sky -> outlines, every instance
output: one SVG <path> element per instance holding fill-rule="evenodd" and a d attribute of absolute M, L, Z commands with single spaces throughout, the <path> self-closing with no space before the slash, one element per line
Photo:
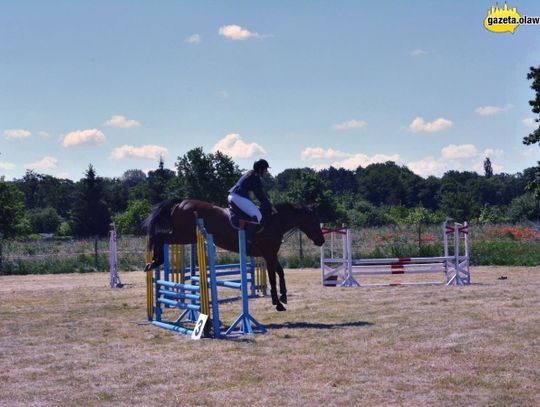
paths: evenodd
<path fill-rule="evenodd" d="M 482 24 L 494 2 L 486 1 L 212 1 L 30 1 L 0 0 L 0 175 L 9 180 L 23 177 L 27 169 L 63 178 L 80 179 L 91 163 L 99 176 L 118 177 L 127 169 L 155 170 L 162 155 L 166 167 L 173 169 L 178 157 L 199 146 L 207 153 L 219 150 L 231 156 L 242 169 L 250 168 L 255 159 L 266 158 L 274 175 L 288 168 L 364 167 L 372 163 L 392 160 L 425 177 L 451 170 L 483 172 L 483 160 L 489 156 L 495 172 L 516 173 L 540 161 L 539 146 L 523 146 L 522 139 L 538 125 L 528 103 L 535 96 L 526 77 L 530 66 L 540 66 L 540 25 L 519 25 L 514 33 L 493 33 Z M 507 4 L 523 15 L 540 17 L 540 1 L 518 0 Z"/>

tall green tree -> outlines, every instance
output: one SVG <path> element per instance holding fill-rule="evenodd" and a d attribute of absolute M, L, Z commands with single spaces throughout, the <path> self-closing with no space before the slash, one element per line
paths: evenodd
<path fill-rule="evenodd" d="M 531 88 L 535 93 L 535 98 L 529 101 L 532 112 L 538 115 L 535 119 L 535 123 L 540 123 L 540 68 L 540 67 L 530 67 L 530 71 L 527 75 L 527 79 L 532 81 Z M 538 143 L 540 144 L 540 125 L 529 134 L 530 135 L 524 137 L 523 143 L 527 145 L 532 145 Z M 535 177 L 529 184 L 529 188 L 536 190 L 536 197 L 540 199 L 540 160 L 535 173 Z"/>
<path fill-rule="evenodd" d="M 176 162 L 177 174 L 177 180 L 176 184 L 177 188 L 176 195 L 181 197 L 204 200 L 219 205 L 223 206 L 227 205 L 228 190 L 232 187 L 241 175 L 241 171 L 231 158 L 219 151 L 215 153 L 205 154 L 201 146 L 189 151 Z"/>
<path fill-rule="evenodd" d="M 5 238 L 15 237 L 19 232 L 18 226 L 24 218 L 24 194 L 14 185 L 0 179 L 0 234 Z"/>
<path fill-rule="evenodd" d="M 493 170 L 491 161 L 489 157 L 486 157 L 483 163 L 484 169 L 484 174 L 486 178 L 491 178 L 493 175 Z"/>
<path fill-rule="evenodd" d="M 77 186 L 70 219 L 72 231 L 74 235 L 87 237 L 92 236 L 107 236 L 111 219 L 109 211 L 104 199 L 104 190 L 102 180 L 96 176 L 96 173 L 91 163 L 85 173 L 85 178 L 81 179 Z"/>
<path fill-rule="evenodd" d="M 148 176 L 148 196 L 150 203 L 155 204 L 161 202 L 169 197 L 169 188 L 170 182 L 175 176 L 174 171 L 164 168 L 164 162 L 161 156 L 157 170 L 149 171 Z"/>

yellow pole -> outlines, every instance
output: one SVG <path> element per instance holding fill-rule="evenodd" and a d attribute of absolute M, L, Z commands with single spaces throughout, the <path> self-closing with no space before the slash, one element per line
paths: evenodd
<path fill-rule="evenodd" d="M 154 316 L 154 309 L 153 305 L 154 301 L 153 275 L 153 270 L 151 269 L 145 272 L 146 282 L 146 288 L 147 310 L 147 315 L 149 320 L 153 320 Z M 145 264 L 151 263 L 152 259 L 152 253 L 146 250 L 145 255 Z M 145 248 L 147 248 L 148 236 L 145 236 Z"/>
<path fill-rule="evenodd" d="M 181 284 L 185 284 L 185 262 L 184 245 L 180 245 L 179 256 L 179 260 L 180 260 L 179 264 L 180 274 L 180 282 Z"/>
<path fill-rule="evenodd" d="M 207 262 L 207 256 L 205 244 L 204 237 L 201 231 L 197 227 L 197 251 L 199 271 L 200 295 L 201 309 L 201 313 L 210 316 L 210 309 L 208 287 Z"/>
<path fill-rule="evenodd" d="M 265 264 L 263 259 L 261 257 L 257 257 L 256 260 L 256 280 L 255 284 L 256 286 L 256 290 L 264 295 L 266 295 L 267 291 L 266 270 Z"/>

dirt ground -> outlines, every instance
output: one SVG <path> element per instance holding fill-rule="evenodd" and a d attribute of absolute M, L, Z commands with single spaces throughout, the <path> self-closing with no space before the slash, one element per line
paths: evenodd
<path fill-rule="evenodd" d="M 321 287 L 319 270 L 286 270 L 289 298 L 286 312 L 276 312 L 268 297 L 250 301 L 251 313 L 268 328 L 269 333 L 239 340 L 191 340 L 185 336 L 154 327 L 146 322 L 145 281 L 143 272 L 121 273 L 124 289 L 108 289 L 108 275 L 104 273 L 0 277 L 0 406 L 59 405 L 63 406 L 126 405 L 148 406 L 245 405 L 285 406 L 354 405 L 443 405 L 540 406 L 540 267 L 472 267 L 472 285 L 463 287 L 425 286 L 360 288 L 337 288 Z M 233 318 L 239 311 L 239 302 L 221 307 L 224 320 Z"/>

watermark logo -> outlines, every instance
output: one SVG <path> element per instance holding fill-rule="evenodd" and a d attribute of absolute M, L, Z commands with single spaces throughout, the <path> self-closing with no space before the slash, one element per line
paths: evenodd
<path fill-rule="evenodd" d="M 510 32 L 514 34 L 516 28 L 521 25 L 540 25 L 540 17 L 521 16 L 515 7 L 510 8 L 505 1 L 504 7 L 500 8 L 497 4 L 489 9 L 487 15 L 484 20 L 484 27 L 491 32 L 499 33 Z"/>

